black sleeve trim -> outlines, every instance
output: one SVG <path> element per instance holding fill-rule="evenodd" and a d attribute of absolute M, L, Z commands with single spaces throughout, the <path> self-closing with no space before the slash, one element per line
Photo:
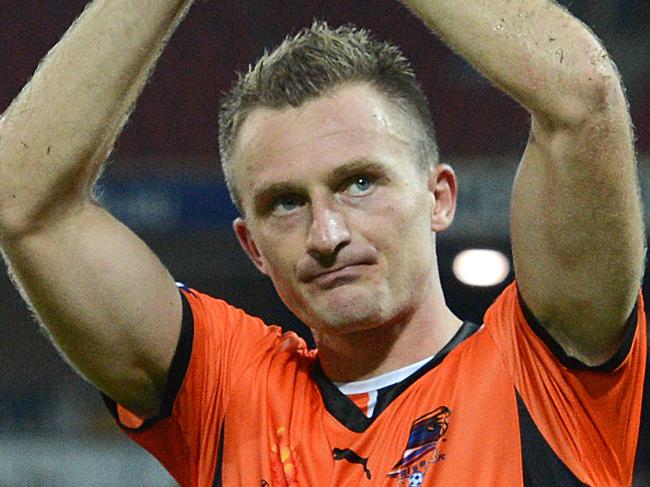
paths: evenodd
<path fill-rule="evenodd" d="M 219 446 L 216 460 L 215 471 L 213 479 L 213 483 L 212 487 L 223 487 L 222 474 L 223 463 L 224 447 L 225 425 L 225 418 L 222 423 L 219 440 Z"/>
<path fill-rule="evenodd" d="M 586 487 L 553 450 L 538 429 L 519 393 L 515 390 L 520 430 L 523 477 L 525 487 Z"/>
<path fill-rule="evenodd" d="M 650 355 L 646 353 L 646 358 L 644 384 L 643 398 L 641 414 L 641 422 L 637 444 L 637 448 L 633 478 L 638 481 L 638 485 L 641 485 L 641 479 L 647 479 L 650 474 Z M 647 350 L 650 350 L 650 334 L 647 333 Z"/>
<path fill-rule="evenodd" d="M 636 330 L 637 324 L 638 300 L 634 306 L 625 326 L 625 335 L 622 344 L 615 354 L 606 362 L 597 366 L 589 366 L 577 359 L 566 354 L 563 349 L 546 330 L 535 317 L 525 303 L 520 293 L 518 291 L 518 299 L 526 321 L 535 334 L 544 342 L 561 364 L 567 368 L 575 370 L 587 370 L 595 372 L 608 373 L 613 371 L 620 366 L 628 355 L 631 349 Z"/>
<path fill-rule="evenodd" d="M 149 428 L 159 421 L 169 418 L 171 416 L 174 404 L 186 374 L 191 356 L 194 336 L 194 324 L 193 315 L 188 300 L 182 291 L 180 292 L 182 303 L 182 324 L 178 344 L 170 366 L 166 386 L 161 399 L 160 409 L 158 414 L 145 420 L 141 426 L 137 428 L 129 428 L 120 424 L 116 402 L 102 393 L 102 397 L 109 411 L 123 430 L 131 432 L 141 432 Z"/>

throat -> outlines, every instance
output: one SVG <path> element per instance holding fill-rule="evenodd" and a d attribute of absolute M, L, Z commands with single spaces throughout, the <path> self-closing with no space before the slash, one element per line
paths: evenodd
<path fill-rule="evenodd" d="M 378 327 L 340 335 L 320 334 L 314 329 L 314 336 L 319 353 L 319 360 L 324 372 L 332 381 L 340 383 L 351 383 L 357 381 L 363 381 L 405 368 L 415 363 L 428 360 L 445 346 L 461 327 L 463 322 L 450 313 L 442 319 L 420 320 L 407 323 L 391 323 Z"/>

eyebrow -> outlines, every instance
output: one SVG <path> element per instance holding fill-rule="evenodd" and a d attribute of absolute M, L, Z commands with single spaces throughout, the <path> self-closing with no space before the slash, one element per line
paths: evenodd
<path fill-rule="evenodd" d="M 383 175 L 387 174 L 387 168 L 379 162 L 367 159 L 358 159 L 343 164 L 335 169 L 327 179 L 328 183 L 331 187 L 335 187 L 342 182 L 350 178 L 365 172 Z"/>

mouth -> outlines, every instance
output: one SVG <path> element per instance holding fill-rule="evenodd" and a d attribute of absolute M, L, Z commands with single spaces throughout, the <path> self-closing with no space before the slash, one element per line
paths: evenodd
<path fill-rule="evenodd" d="M 360 278 L 367 273 L 368 269 L 379 263 L 377 252 L 371 248 L 366 248 L 362 249 L 352 249 L 336 256 L 335 261 L 328 266 L 319 261 L 312 256 L 306 254 L 305 258 L 298 262 L 296 270 L 298 280 L 305 284 L 314 284 L 320 287 L 327 288 L 343 283 L 351 282 Z"/>
<path fill-rule="evenodd" d="M 330 289 L 337 286 L 353 282 L 361 278 L 363 273 L 370 265 L 366 263 L 359 263 L 355 264 L 350 264 L 326 270 L 316 274 L 307 281 L 315 284 L 324 289 Z"/>

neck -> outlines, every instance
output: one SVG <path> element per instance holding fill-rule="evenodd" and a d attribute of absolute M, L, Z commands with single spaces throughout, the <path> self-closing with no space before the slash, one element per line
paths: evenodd
<path fill-rule="evenodd" d="M 406 366 L 435 354 L 447 344 L 462 325 L 462 321 L 448 309 L 441 292 L 424 307 L 405 319 L 368 329 L 340 335 L 330 335 L 314 333 L 319 352 L 319 360 L 326 375 L 335 382 L 346 382 L 368 379 Z"/>

